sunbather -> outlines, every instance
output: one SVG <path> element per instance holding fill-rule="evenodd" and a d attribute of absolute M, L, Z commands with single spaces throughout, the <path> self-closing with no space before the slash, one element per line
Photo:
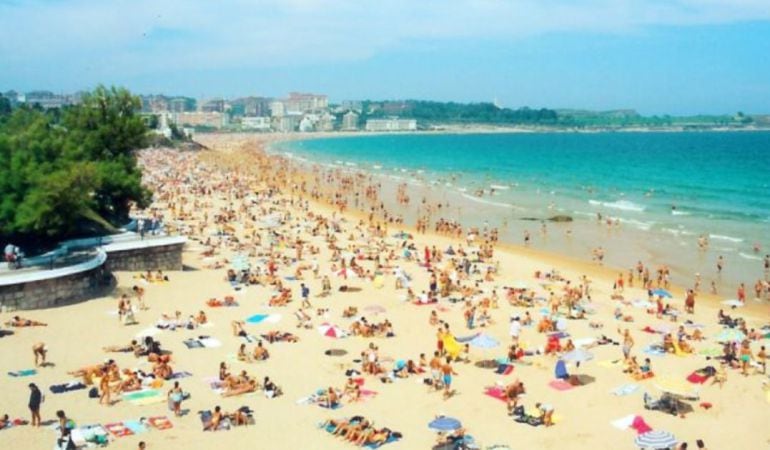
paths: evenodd
<path fill-rule="evenodd" d="M 46 326 L 48 324 L 30 319 L 25 319 L 18 316 L 14 316 L 11 321 L 6 322 L 7 327 L 8 326 L 21 328 L 19 327 Z"/>

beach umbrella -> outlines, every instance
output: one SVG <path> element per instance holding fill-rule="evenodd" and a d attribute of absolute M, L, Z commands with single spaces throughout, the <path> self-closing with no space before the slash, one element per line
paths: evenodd
<path fill-rule="evenodd" d="M 654 295 L 667 298 L 671 298 L 674 296 L 668 291 L 669 290 L 657 288 L 659 289 L 655 289 L 652 291 L 653 295 Z"/>
<path fill-rule="evenodd" d="M 428 426 L 430 428 L 439 431 L 451 431 L 456 430 L 462 427 L 461 422 L 457 419 L 450 417 L 444 416 L 440 416 L 429 423 Z"/>
<path fill-rule="evenodd" d="M 667 377 L 661 377 L 656 380 L 654 385 L 659 391 L 681 397 L 687 397 L 698 398 L 698 391 L 692 384 L 687 382 L 684 378 L 682 379 Z"/>
<path fill-rule="evenodd" d="M 646 449 L 668 449 L 676 445 L 678 441 L 673 434 L 662 430 L 652 430 L 639 435 L 635 439 L 635 443 L 639 448 Z"/>
<path fill-rule="evenodd" d="M 494 348 L 499 346 L 499 341 L 492 337 L 484 333 L 480 333 L 467 342 L 472 346 L 485 349 Z"/>
<path fill-rule="evenodd" d="M 743 307 L 745 305 L 740 300 L 734 299 L 728 299 L 730 300 L 725 300 L 721 302 L 721 304 L 732 307 L 733 308 L 739 307 Z"/>
<path fill-rule="evenodd" d="M 723 330 L 715 336 L 715 340 L 719 342 L 738 342 L 742 341 L 746 339 L 746 335 L 742 332 L 740 330 L 727 328 Z"/>
<path fill-rule="evenodd" d="M 345 337 L 345 331 L 338 327 L 338 326 L 327 323 L 324 323 L 317 328 L 318 332 L 322 335 L 327 337 L 336 338 L 340 338 Z"/>
<path fill-rule="evenodd" d="M 528 284 L 526 281 L 522 280 L 516 280 L 518 281 L 514 281 L 511 285 L 512 288 L 518 290 L 524 290 L 528 288 Z"/>
<path fill-rule="evenodd" d="M 589 361 L 594 359 L 594 355 L 586 350 L 581 348 L 576 348 L 576 349 L 566 353 L 561 356 L 561 360 L 579 363 Z"/>

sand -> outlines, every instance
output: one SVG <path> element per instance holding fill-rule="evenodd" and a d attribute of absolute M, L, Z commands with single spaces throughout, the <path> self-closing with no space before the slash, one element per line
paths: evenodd
<path fill-rule="evenodd" d="M 403 434 L 402 440 L 386 445 L 388 449 L 426 449 L 436 441 L 437 435 L 426 426 L 439 413 L 458 418 L 482 448 L 502 443 L 514 448 L 634 448 L 635 431 L 612 428 L 610 422 L 630 414 L 640 414 L 653 429 L 670 431 L 694 448 L 695 439 L 703 439 L 709 449 L 762 448 L 770 441 L 770 406 L 761 385 L 767 378 L 756 373 L 746 377 L 731 369 L 723 389 L 708 383 L 700 388 L 700 401 L 690 402 L 695 408 L 683 418 L 643 409 L 642 392 L 659 395 L 655 379 L 635 382 L 618 366 L 606 367 L 598 362 L 622 358 L 620 346 L 606 345 L 590 349 L 596 358 L 570 371 L 594 378 L 591 383 L 564 392 L 550 389 L 556 357 L 539 355 L 525 358 L 532 365 L 517 365 L 511 375 L 503 376 L 471 364 L 454 363 L 456 395 L 446 401 L 415 375 L 386 385 L 373 376 L 365 376 L 365 387 L 379 393 L 363 403 L 347 403 L 333 412 L 314 405 L 299 405 L 295 402 L 321 388 L 344 386 L 346 369 L 361 367 L 352 361 L 372 342 L 379 347 L 380 359 L 417 359 L 421 352 L 430 357 L 435 348 L 436 328 L 427 324 L 433 306 L 416 306 L 402 300 L 405 290 L 396 290 L 394 276 L 388 275 L 381 290 L 364 278 L 347 281 L 361 292 L 336 292 L 343 280 L 330 273 L 331 255 L 322 234 L 314 238 L 303 228 L 299 236 L 320 248 L 321 275 L 330 275 L 334 294 L 320 299 L 321 281 L 305 271 L 314 308 L 328 308 L 327 317 L 313 317 L 314 329 L 298 329 L 293 314 L 299 307 L 299 281 L 283 281 L 294 291 L 294 301 L 287 307 L 267 307 L 272 289 L 253 285 L 236 292 L 225 280 L 226 268 L 206 269 L 212 261 L 230 258 L 235 253 L 223 243 L 214 259 L 202 257 L 203 244 L 192 239 L 183 255 L 187 270 L 167 273 L 171 282 L 143 284 L 148 310 L 135 313 L 140 324 L 124 327 L 114 314 L 119 294 L 142 282 L 132 273 L 117 273 L 118 288 L 113 295 L 59 308 L 21 312 L 22 316 L 48 323 L 47 327 L 16 329 L 14 335 L 0 338 L 4 356 L 0 361 L 0 413 L 27 419 L 28 383 L 34 382 L 45 392 L 42 420 L 53 420 L 56 409 L 62 409 L 80 425 L 171 414 L 164 403 L 138 407 L 122 401 L 108 407 L 88 398 L 85 390 L 53 395 L 47 386 L 73 379 L 65 372 L 113 358 L 120 368 L 151 368 L 144 358 L 102 351 L 102 346 L 124 344 L 155 323 L 161 313 L 182 312 L 185 316 L 205 310 L 213 326 L 193 330 L 161 331 L 154 337 L 173 353 L 173 368 L 194 374 L 180 383 L 193 397 L 182 405 L 191 412 L 182 418 L 171 418 L 175 428 L 115 439 L 111 448 L 136 448 L 141 439 L 151 448 L 192 448 L 342 449 L 355 447 L 320 430 L 317 423 L 359 414 Z M 495 281 L 481 284 L 485 289 L 499 287 L 500 308 L 489 310 L 495 323 L 482 329 L 466 330 L 461 305 L 441 301 L 441 317 L 458 337 L 482 331 L 503 343 L 495 349 L 471 349 L 471 361 L 505 356 L 508 342 L 508 320 L 511 314 L 523 315 L 525 309 L 508 305 L 501 287 L 520 279 L 535 287 L 534 271 L 556 269 L 575 284 L 584 273 L 592 279 L 592 302 L 597 311 L 586 320 L 568 320 L 568 331 L 575 340 L 604 334 L 619 340 L 618 327 L 629 328 L 637 344 L 632 353 L 643 361 L 642 347 L 661 338 L 641 331 L 644 326 L 666 323 L 640 309 L 624 305 L 623 312 L 636 318 L 633 323 L 619 323 L 612 315 L 618 303 L 610 299 L 615 270 L 580 261 L 511 246 L 497 246 L 494 259 L 500 263 Z M 272 358 L 260 363 L 243 363 L 231 360 L 242 340 L 232 335 L 230 323 L 259 313 L 282 314 L 280 323 L 245 326 L 254 335 L 274 328 L 299 335 L 301 342 L 266 344 Z M 517 378 L 524 382 L 528 391 L 521 403 L 528 407 L 539 401 L 553 405 L 560 420 L 551 428 L 516 424 L 506 413 L 505 403 L 484 395 L 484 387 Z M 270 400 L 260 393 L 224 399 L 212 391 L 202 379 L 216 375 L 220 361 L 226 361 L 234 373 L 244 369 L 259 380 L 267 375 L 283 388 L 284 395 Z M 361 311 L 370 304 L 385 307 L 385 314 L 365 316 L 371 321 L 391 320 L 396 337 L 331 339 L 320 335 L 314 327 L 328 321 L 347 329 L 351 321 L 342 317 L 343 308 L 354 305 Z M 249 161 L 241 155 L 276 137 L 213 136 L 201 140 L 214 151 L 200 157 L 207 162 Z M 197 412 L 217 405 L 229 412 L 245 404 L 255 410 L 256 425 L 218 432 L 203 432 Z M 0 448 L 52 448 L 57 433 L 51 429 L 22 426 L 0 431 Z M 671 355 L 650 357 L 656 374 L 682 380 L 695 369 L 714 363 L 697 354 L 682 357 Z M 705 325 L 706 341 L 693 343 L 696 351 L 717 346 L 711 338 L 722 329 L 716 323 L 717 302 L 703 297 L 698 303 L 695 314 L 686 318 Z M 45 341 L 53 367 L 40 368 L 36 376 L 21 378 L 8 377 L 5 372 L 33 367 L 32 345 Z M 195 210 L 196 215 L 208 209 L 210 220 L 204 234 L 212 234 L 214 212 L 231 201 L 224 192 L 210 196 L 186 194 L 206 203 Z M 413 277 L 412 286 L 417 293 L 428 288 L 429 273 L 414 262 L 397 262 Z M 197 335 L 211 335 L 224 343 L 220 348 L 188 350 L 181 341 Z M 728 312 L 746 317 L 750 327 L 759 327 L 769 311 L 766 304 Z M 460 241 L 430 234 L 414 236 L 420 257 L 425 244 L 443 248 Z M 532 350 L 543 346 L 546 338 L 533 328 L 524 328 L 521 339 Z M 241 306 L 228 308 L 208 308 L 205 300 L 233 295 Z M 342 247 L 361 216 L 349 213 L 337 241 Z M 609 393 L 626 382 L 640 385 L 638 392 L 620 398 Z M 333 213 L 329 206 L 313 202 L 309 210 L 328 217 Z M 623 294 L 627 299 L 646 298 L 646 291 L 628 287 Z M 325 356 L 325 349 L 346 349 L 346 356 Z M 278 209 L 306 217 L 296 206 L 283 205 Z M 239 236 L 244 237 L 243 220 L 231 222 Z M 291 275 L 294 269 L 279 265 L 279 275 Z M 768 341 L 756 341 L 751 344 L 754 354 Z M 588 321 L 602 322 L 602 330 L 589 328 Z M 535 320 L 540 317 L 539 306 L 529 310 Z M 707 411 L 698 406 L 703 400 L 714 405 Z M 680 295 L 671 302 L 682 309 L 684 304 Z M 365 269 L 374 270 L 373 261 L 360 262 Z M 405 228 L 390 225 L 388 235 Z M 284 248 L 280 252 L 294 256 L 294 249 Z M 169 204 L 160 200 L 156 206 L 164 210 Z M 4 322 L 13 315 L 5 312 L 0 318 Z M 258 216 L 265 215 L 255 208 L 251 212 Z M 284 188 L 284 199 L 292 195 Z"/>

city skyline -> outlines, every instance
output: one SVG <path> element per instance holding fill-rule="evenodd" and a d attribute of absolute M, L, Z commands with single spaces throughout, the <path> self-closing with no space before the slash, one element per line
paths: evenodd
<path fill-rule="evenodd" d="M 484 1 L 420 2 L 393 1 L 385 5 L 365 2 L 323 2 L 307 0 L 247 2 L 233 1 L 220 6 L 181 1 L 149 2 L 42 1 L 0 0 L 0 15 L 7 26 L 0 27 L 0 90 L 72 92 L 101 84 L 122 85 L 139 94 L 161 93 L 199 98 L 263 96 L 279 97 L 290 91 L 322 92 L 333 102 L 356 99 L 420 99 L 463 102 L 498 101 L 504 107 L 517 108 L 521 106 L 602 110 L 632 108 L 644 114 L 716 114 L 742 111 L 751 114 L 768 113 L 770 86 L 764 79 L 770 65 L 761 55 L 770 52 L 770 5 L 763 1 L 683 0 L 669 2 L 549 1 L 488 2 Z"/>

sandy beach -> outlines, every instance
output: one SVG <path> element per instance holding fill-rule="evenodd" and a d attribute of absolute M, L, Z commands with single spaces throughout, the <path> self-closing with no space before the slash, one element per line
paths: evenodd
<path fill-rule="evenodd" d="M 14 333 L 0 338 L 4 357 L 0 361 L 0 414 L 29 421 L 29 383 L 36 383 L 46 396 L 41 409 L 44 426 L 17 425 L 0 431 L 0 448 L 52 449 L 59 433 L 52 428 L 56 410 L 64 410 L 78 427 L 167 415 L 174 428 L 111 438 L 110 448 L 136 448 L 141 440 L 151 449 L 191 448 L 342 449 L 356 447 L 318 425 L 359 415 L 398 434 L 383 446 L 388 449 L 428 449 L 438 442 L 439 434 L 427 425 L 439 415 L 457 418 L 478 447 L 566 449 L 600 448 L 633 449 L 637 431 L 611 422 L 639 415 L 652 430 L 666 430 L 693 449 L 700 438 L 708 449 L 765 448 L 770 442 L 770 395 L 758 353 L 768 342 L 768 303 L 755 302 L 750 288 L 746 306 L 731 309 L 719 303 L 725 298 L 699 294 L 693 314 L 685 312 L 685 289 L 671 285 L 668 314 L 661 316 L 637 277 L 622 289 L 615 286 L 618 269 L 524 247 L 494 242 L 493 233 L 477 230 L 471 243 L 466 229 L 456 235 L 417 232 L 413 224 L 386 223 L 381 216 L 332 205 L 326 200 L 339 190 L 359 190 L 367 205 L 379 203 L 378 193 L 340 179 L 318 179 L 314 173 L 300 173 L 284 159 L 264 154 L 265 146 L 285 135 L 201 135 L 196 138 L 209 150 L 182 153 L 160 148 L 141 152 L 147 184 L 156 191 L 154 207 L 136 214 L 162 216 L 168 232 L 189 236 L 184 256 L 185 271 L 165 273 L 169 281 L 146 281 L 138 273 L 120 272 L 113 295 L 59 308 L 0 314 L 2 324 L 18 315 L 48 324 L 44 326 L 7 328 Z M 162 381 L 160 401 L 148 404 L 123 400 L 117 391 L 110 407 L 87 395 L 92 387 L 54 395 L 48 387 L 79 378 L 67 373 L 113 359 L 118 368 L 151 372 L 157 364 L 128 352 L 104 352 L 103 346 L 122 346 L 149 334 L 169 352 L 172 371 L 192 374 L 177 381 L 190 398 L 180 404 L 185 414 L 176 418 L 164 399 L 175 381 Z M 453 356 L 455 340 L 482 334 L 490 340 L 453 360 L 452 396 L 428 384 L 430 367 L 408 374 L 399 361 L 430 361 L 437 348 L 437 330 L 450 329 L 444 348 Z M 521 424 L 508 415 L 505 401 L 485 394 L 485 388 L 510 386 L 517 380 L 525 385 L 517 403 L 537 417 L 537 403 L 553 407 L 553 426 Z M 268 376 L 283 393 L 270 399 L 261 387 L 254 392 L 224 397 L 211 386 L 223 361 L 239 387 L 249 384 L 236 376 L 245 370 L 260 386 Z M 204 432 L 199 412 L 219 405 L 227 414 L 247 405 L 253 412 L 254 424 Z M 644 392 L 658 398 L 673 383 L 693 391 L 695 400 L 679 399 L 681 416 L 644 408 Z M 343 392 L 352 369 L 363 393 L 356 401 L 342 394 L 338 409 L 320 407 L 313 394 L 331 387 Z M 555 381 L 554 368 L 571 344 L 591 355 L 590 360 L 565 365 L 579 385 Z M 736 342 L 738 362 L 723 367 L 716 357 L 725 354 L 718 335 L 743 329 L 749 336 Z M 29 376 L 15 377 L 6 373 L 35 367 L 32 349 L 36 343 L 45 343 L 49 365 Z M 516 358 L 508 360 L 512 317 L 522 322 L 528 313 L 534 323 L 521 327 Z M 250 355 L 260 339 L 270 358 L 255 362 L 240 361 L 236 353 L 244 342 Z M 194 328 L 160 329 L 155 325 L 173 323 L 179 310 L 182 323 L 204 311 L 207 321 Z M 641 365 L 649 357 L 653 376 L 624 362 L 624 330 L 631 335 L 630 355 Z M 678 348 L 691 347 L 692 352 L 644 352 L 652 344 L 661 344 L 669 331 Z M 131 301 L 137 324 L 123 325 L 117 310 L 124 292 Z M 260 336 L 275 331 L 292 333 L 299 342 L 269 342 Z M 686 378 L 709 365 L 716 371 L 700 385 Z M 211 348 L 186 348 L 185 339 L 210 336 Z M 745 321 L 726 328 L 718 322 L 718 310 Z M 744 344 L 751 353 L 746 376 L 742 374 L 740 357 Z M 341 335 L 363 327 L 362 335 L 332 337 L 327 325 L 335 325 Z M 251 340 L 235 335 L 231 323 L 253 318 L 241 326 Z M 557 341 L 559 349 L 549 349 L 549 333 L 559 331 L 566 335 Z M 210 307 L 210 298 L 223 302 L 230 297 L 238 306 Z M 143 290 L 146 309 L 140 309 L 133 285 Z M 302 307 L 302 283 L 309 288 L 309 306 Z M 363 362 L 374 361 L 378 373 L 365 373 Z M 431 277 L 435 277 L 438 293 L 429 296 Z M 495 373 L 501 364 L 512 368 L 508 374 Z M 332 287 L 321 297 L 325 276 Z M 632 384 L 622 396 L 611 391 Z M 437 301 L 420 305 L 423 294 Z M 728 378 L 722 386 L 712 381 L 721 376 Z M 539 333 L 539 325 L 553 328 Z"/>

